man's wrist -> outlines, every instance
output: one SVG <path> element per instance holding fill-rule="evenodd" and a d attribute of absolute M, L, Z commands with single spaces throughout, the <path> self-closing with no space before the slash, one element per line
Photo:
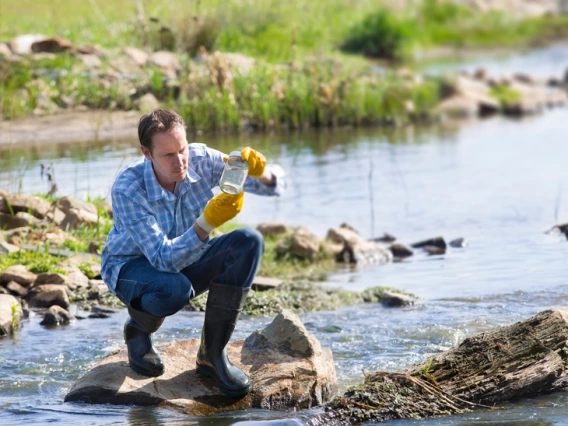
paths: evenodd
<path fill-rule="evenodd" d="M 259 182 L 267 186 L 275 186 L 276 184 L 276 177 L 267 167 L 261 176 L 257 178 Z"/>
<path fill-rule="evenodd" d="M 206 231 L 200 226 L 196 223 L 194 223 L 193 227 L 196 234 L 200 240 L 200 241 L 204 241 L 208 238 L 209 234 L 210 233 Z"/>

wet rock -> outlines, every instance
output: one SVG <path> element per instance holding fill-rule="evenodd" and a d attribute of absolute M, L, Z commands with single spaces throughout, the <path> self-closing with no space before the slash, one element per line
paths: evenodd
<path fill-rule="evenodd" d="M 8 230 L 28 226 L 28 221 L 24 218 L 15 216 L 5 213 L 0 213 L 0 229 Z"/>
<path fill-rule="evenodd" d="M 331 228 L 328 232 L 326 238 L 337 243 L 343 243 L 344 246 L 341 254 L 337 260 L 349 259 L 350 263 L 366 263 L 381 264 L 391 262 L 393 258 L 392 253 L 387 249 L 380 246 L 374 242 L 365 240 L 357 233 L 347 228 Z"/>
<path fill-rule="evenodd" d="M 10 293 L 17 296 L 24 298 L 28 295 L 28 291 L 26 288 L 14 281 L 10 281 L 6 286 Z"/>
<path fill-rule="evenodd" d="M 25 34 L 17 37 L 10 42 L 10 48 L 12 52 L 21 55 L 28 55 L 32 53 L 32 44 L 39 41 L 46 39 L 46 36 L 38 34 Z"/>
<path fill-rule="evenodd" d="M 5 294 L 0 294 L 0 336 L 5 335 L 11 334 L 13 321 L 19 322 L 23 315 L 22 308 L 20 303 L 14 296 Z"/>
<path fill-rule="evenodd" d="M 58 305 L 66 309 L 69 307 L 69 298 L 67 294 L 67 288 L 65 285 L 45 284 L 44 285 L 34 286 L 29 289 L 29 293 L 30 297 L 29 306 L 33 308 L 48 308 L 54 305 Z"/>
<path fill-rule="evenodd" d="M 316 235 L 310 232 L 307 228 L 301 227 L 295 229 L 291 239 L 290 248 L 290 254 L 298 258 L 303 259 L 314 260 L 320 249 L 322 239 Z"/>
<path fill-rule="evenodd" d="M 307 333 L 300 321 L 292 318 L 292 314 L 284 313 L 277 317 L 269 327 L 278 332 L 279 339 L 272 336 L 270 341 L 263 332 L 256 332 L 246 339 L 229 343 L 226 350 L 232 362 L 250 376 L 254 388 L 251 393 L 241 399 L 228 398 L 221 395 L 214 381 L 202 378 L 195 372 L 195 356 L 200 344 L 198 339 L 178 341 L 158 345 L 166 368 L 165 374 L 157 378 L 150 378 L 138 375 L 128 367 L 126 350 L 122 349 L 107 356 L 100 361 L 74 385 L 65 398 L 66 402 L 75 401 L 79 402 L 170 406 L 178 408 L 191 415 L 207 415 L 226 410 L 243 410 L 252 408 L 277 409 L 288 407 L 307 408 L 324 403 L 332 396 L 336 388 L 335 371 L 331 351 L 327 348 L 322 348 L 318 341 Z"/>
<path fill-rule="evenodd" d="M 25 287 L 29 286 L 34 282 L 37 277 L 36 274 L 28 270 L 26 266 L 22 265 L 16 265 L 6 268 L 2 275 L 2 281 L 6 283 L 13 281 Z"/>
<path fill-rule="evenodd" d="M 106 313 L 102 312 L 91 312 L 93 313 L 89 314 L 88 318 L 95 319 L 103 319 L 110 318 L 110 315 Z"/>
<path fill-rule="evenodd" d="M 144 66 L 148 60 L 149 56 L 147 53 L 139 49 L 131 47 L 127 47 L 123 49 L 123 51 L 128 57 L 138 65 L 140 66 Z"/>
<path fill-rule="evenodd" d="M 40 324 L 46 326 L 53 326 L 64 325 L 69 324 L 74 317 L 65 309 L 59 306 L 55 305 L 49 308 Z"/>
<path fill-rule="evenodd" d="M 288 230 L 285 224 L 281 223 L 270 223 L 266 222 L 258 225 L 256 229 L 265 237 L 269 237 L 271 236 L 285 234 Z"/>
<path fill-rule="evenodd" d="M 426 247 L 430 246 L 445 250 L 447 247 L 447 245 L 443 237 L 439 236 L 440 237 L 436 237 L 424 240 L 411 244 L 412 249 L 413 248 L 420 248 L 424 249 Z"/>
<path fill-rule="evenodd" d="M 461 237 L 459 238 L 457 238 L 449 242 L 449 245 L 454 248 L 462 248 L 467 246 L 467 243 L 465 239 Z"/>
<path fill-rule="evenodd" d="M 403 244 L 401 243 L 394 243 L 390 245 L 389 249 L 395 258 L 399 258 L 400 259 L 409 257 L 414 255 L 414 251 Z"/>
<path fill-rule="evenodd" d="M 145 114 L 154 110 L 160 108 L 161 105 L 159 100 L 151 93 L 147 93 L 140 98 L 136 101 L 136 105 L 138 109 L 141 113 Z"/>
<path fill-rule="evenodd" d="M 67 285 L 67 278 L 65 275 L 58 273 L 39 273 L 34 283 L 34 287 L 45 284 L 50 284 Z"/>
<path fill-rule="evenodd" d="M 413 305 L 415 300 L 414 298 L 408 295 L 403 294 L 384 291 L 381 300 L 381 304 L 386 307 L 402 307 L 406 306 Z"/>
<path fill-rule="evenodd" d="M 68 40 L 64 39 L 60 37 L 55 37 L 53 38 L 47 38 L 33 42 L 31 45 L 31 51 L 35 53 L 42 52 L 54 53 L 58 53 L 73 50 L 75 49 L 75 45 Z"/>

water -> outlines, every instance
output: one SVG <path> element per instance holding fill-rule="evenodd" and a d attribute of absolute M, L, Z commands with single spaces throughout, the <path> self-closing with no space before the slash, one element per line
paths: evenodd
<path fill-rule="evenodd" d="M 301 315 L 308 330 L 333 352 L 341 390 L 362 380 L 362 370 L 400 371 L 432 354 L 451 348 L 465 337 L 522 320 L 548 308 L 568 305 L 568 278 L 566 272 L 567 238 L 545 233 L 555 222 L 568 221 L 568 191 L 566 127 L 568 109 L 557 109 L 521 121 L 498 117 L 453 127 L 406 128 L 393 130 L 357 129 L 276 135 L 248 135 L 198 140 L 229 153 L 231 147 L 251 145 L 289 171 L 288 192 L 278 200 L 248 195 L 238 221 L 250 224 L 277 220 L 292 225 L 303 225 L 323 236 L 329 228 L 348 221 L 367 237 L 377 237 L 388 231 L 407 243 L 442 234 L 447 240 L 463 236 L 469 244 L 440 256 L 417 255 L 404 262 L 383 266 L 340 271 L 329 278 L 328 285 L 359 289 L 384 284 L 414 293 L 421 298 L 415 306 L 402 309 L 388 309 L 374 305 Z M 224 414 L 208 418 L 194 418 L 166 409 L 63 404 L 63 398 L 74 382 L 102 356 L 122 346 L 123 311 L 109 319 L 85 319 L 55 330 L 41 328 L 38 316 L 26 321 L 15 340 L 0 339 L 0 424 L 139 425 L 275 425 L 304 420 L 309 413 L 268 412 L 263 410 Z M 136 140 L 113 144 L 100 143 L 36 145 L 0 148 L 0 187 L 27 192 L 46 192 L 51 184 L 40 176 L 40 164 L 51 171 L 61 195 L 106 196 L 116 172 L 139 154 Z M 568 425 L 567 393 L 560 393 L 502 405 L 499 410 L 421 421 L 399 421 L 403 425 Z M 203 314 L 184 312 L 166 320 L 156 338 L 157 342 L 199 337 Z M 551 56 L 542 50 L 523 58 L 523 71 L 530 74 L 532 69 L 560 69 L 554 57 L 568 58 L 568 49 Z M 268 324 L 272 318 L 245 318 L 238 323 L 234 338 L 243 338 Z M 487 63 L 507 68 L 513 59 L 491 59 Z"/>

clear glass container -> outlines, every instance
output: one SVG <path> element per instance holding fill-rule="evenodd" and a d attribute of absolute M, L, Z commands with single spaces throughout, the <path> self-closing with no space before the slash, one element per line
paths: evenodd
<path fill-rule="evenodd" d="M 243 186 L 248 173 L 248 162 L 243 160 L 242 159 L 240 151 L 232 151 L 230 154 L 219 182 L 220 190 L 228 194 L 236 195 L 243 191 Z"/>

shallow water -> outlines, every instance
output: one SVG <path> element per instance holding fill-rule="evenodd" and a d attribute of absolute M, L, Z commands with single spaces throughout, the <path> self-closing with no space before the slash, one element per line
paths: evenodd
<path fill-rule="evenodd" d="M 327 284 L 355 289 L 384 284 L 414 293 L 421 299 L 414 307 L 390 310 L 376 305 L 301 315 L 309 331 L 332 350 L 341 389 L 362 381 L 362 369 L 397 371 L 460 342 L 466 336 L 519 321 L 550 307 L 568 306 L 567 238 L 544 233 L 555 223 L 568 220 L 568 191 L 566 126 L 568 109 L 555 109 L 543 115 L 519 121 L 498 117 L 465 124 L 457 128 L 357 129 L 268 136 L 260 135 L 198 140 L 227 152 L 250 143 L 289 171 L 289 190 L 280 200 L 248 196 L 239 222 L 282 221 L 290 225 L 303 225 L 323 236 L 329 228 L 348 221 L 367 237 L 377 237 L 388 231 L 407 243 L 438 235 L 451 239 L 464 236 L 469 244 L 440 256 L 418 255 L 402 263 L 342 271 L 329 277 Z M 73 383 L 102 356 L 122 346 L 122 325 L 127 315 L 123 311 L 109 319 L 85 319 L 52 331 L 39 326 L 39 316 L 26 321 L 14 340 L 0 339 L 0 424 L 147 425 L 277 425 L 301 422 L 310 412 L 278 413 L 256 410 L 197 419 L 165 409 L 65 404 L 61 401 Z M 106 196 L 116 172 L 139 154 L 135 140 L 115 144 L 49 145 L 0 148 L 0 187 L 27 192 L 45 192 L 49 184 L 39 176 L 40 164 L 54 169 L 60 195 Z M 500 409 L 424 421 L 398 421 L 404 425 L 568 425 L 567 393 L 560 393 L 502 405 Z M 199 337 L 203 314 L 184 312 L 166 320 L 156 338 L 157 342 Z M 271 318 L 243 318 L 233 337 L 242 338 L 271 322 Z M 523 63 L 525 72 L 543 68 L 543 51 Z M 494 65 L 507 59 L 492 59 Z"/>

